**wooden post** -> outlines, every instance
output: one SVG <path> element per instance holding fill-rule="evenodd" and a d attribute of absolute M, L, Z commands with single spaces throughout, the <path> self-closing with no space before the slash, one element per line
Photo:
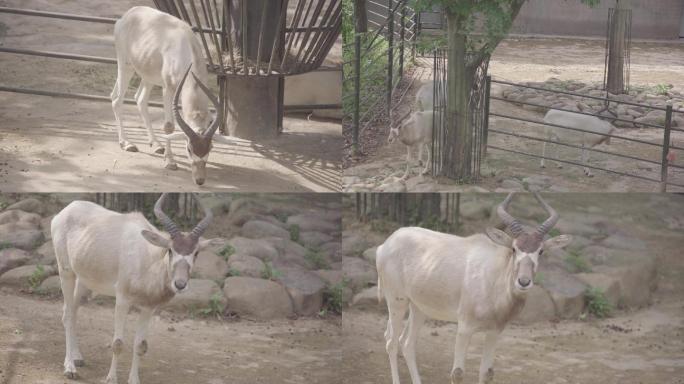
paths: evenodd
<path fill-rule="evenodd" d="M 663 148 L 661 162 L 661 179 L 660 192 L 666 192 L 667 188 L 668 171 L 668 167 L 669 163 L 668 156 L 670 148 L 670 138 L 672 119 L 673 109 L 672 105 L 667 105 L 666 110 L 666 118 L 664 130 L 663 144 Z"/>
<path fill-rule="evenodd" d="M 443 173 L 448 177 L 461 181 L 467 181 L 471 169 L 472 151 L 471 144 L 472 136 L 468 121 L 468 101 L 472 80 L 472 75 L 466 61 L 467 50 L 466 43 L 466 37 L 461 30 L 462 17 L 455 13 L 447 11 L 448 36 L 447 83 L 447 102 L 446 115 L 447 123 L 445 148 L 444 153 L 446 157 L 442 163 L 448 167 Z"/>
<path fill-rule="evenodd" d="M 627 41 L 626 37 L 627 23 L 630 14 L 629 9 L 629 0 L 616 0 L 616 4 L 610 26 L 608 48 L 609 46 L 606 90 L 613 94 L 621 94 L 626 92 L 624 75 L 625 57 L 625 53 Z"/>

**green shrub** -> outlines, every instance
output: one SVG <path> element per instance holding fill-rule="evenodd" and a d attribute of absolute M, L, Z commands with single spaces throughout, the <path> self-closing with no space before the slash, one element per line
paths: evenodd
<path fill-rule="evenodd" d="M 222 257 L 225 261 L 228 261 L 231 255 L 235 254 L 235 248 L 227 243 L 218 253 L 218 255 Z"/>
<path fill-rule="evenodd" d="M 261 272 L 261 276 L 263 279 L 274 280 L 282 276 L 282 273 L 279 271 L 274 267 L 273 266 L 271 262 L 266 262 Z"/>
<path fill-rule="evenodd" d="M 345 304 L 344 299 L 344 291 L 347 285 L 346 280 L 337 284 L 327 287 L 324 293 L 324 303 L 322 311 L 318 314 L 323 315 L 329 313 L 342 314 L 342 309 Z"/>
<path fill-rule="evenodd" d="M 566 264 L 568 265 L 572 273 L 578 273 L 591 272 L 591 267 L 589 263 L 576 251 L 570 251 L 565 259 Z"/>
<path fill-rule="evenodd" d="M 300 237 L 300 228 L 297 224 L 293 224 L 289 226 L 290 240 L 299 243 Z"/>
<path fill-rule="evenodd" d="M 11 248 L 12 248 L 12 245 L 8 243 L 3 243 L 5 242 L 1 243 L 0 244 L 0 250 Z"/>
<path fill-rule="evenodd" d="M 237 270 L 233 268 L 230 268 L 228 272 L 228 276 L 239 276 L 241 275 L 240 271 Z"/>
<path fill-rule="evenodd" d="M 46 272 L 43 266 L 39 264 L 30 276 L 29 275 L 28 281 L 30 288 L 35 289 L 41 284 L 45 277 Z"/>
<path fill-rule="evenodd" d="M 200 310 L 199 313 L 203 316 L 207 317 L 211 317 L 216 316 L 214 317 L 220 318 L 223 310 L 221 303 L 221 298 L 222 294 L 219 292 L 217 292 L 213 295 L 212 295 L 209 301 L 209 306 Z"/>
<path fill-rule="evenodd" d="M 672 85 L 664 84 L 661 83 L 656 85 L 653 88 L 654 92 L 658 95 L 665 96 L 667 96 L 670 90 L 673 86 Z"/>
<path fill-rule="evenodd" d="M 329 269 L 330 267 L 329 263 L 325 259 L 323 255 L 319 249 L 307 248 L 307 250 L 304 257 L 308 264 L 311 269 Z"/>
<path fill-rule="evenodd" d="M 605 296 L 604 292 L 600 288 L 589 287 L 585 292 L 585 299 L 587 303 L 587 311 L 598 318 L 604 318 L 609 316 L 613 309 L 613 307 L 610 303 Z"/>
<path fill-rule="evenodd" d="M 544 276 L 542 272 L 537 272 L 534 278 L 534 284 L 537 285 L 542 285 L 544 281 Z"/>
<path fill-rule="evenodd" d="M 555 237 L 560 235 L 562 233 L 556 228 L 552 228 L 548 233 L 550 237 Z"/>

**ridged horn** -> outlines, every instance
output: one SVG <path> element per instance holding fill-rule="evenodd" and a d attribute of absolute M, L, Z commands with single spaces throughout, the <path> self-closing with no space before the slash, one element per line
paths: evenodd
<path fill-rule="evenodd" d="M 163 193 L 160 197 L 155 204 L 154 209 L 154 214 L 165 229 L 170 235 L 171 239 L 176 238 L 180 233 L 178 226 L 163 212 L 162 207 L 164 200 L 168 193 Z"/>
<path fill-rule="evenodd" d="M 559 214 L 549 205 L 542 199 L 539 193 L 535 192 L 534 195 L 537 200 L 543 207 L 549 215 L 549 218 L 545 221 L 538 227 L 536 231 L 539 235 L 544 236 L 554 227 L 557 222 L 559 218 Z"/>
<path fill-rule="evenodd" d="M 206 130 L 203 136 L 206 140 L 207 138 L 211 139 L 219 126 L 222 118 L 222 110 L 219 105 L 220 105 L 218 100 L 213 94 L 209 88 L 196 76 L 193 71 L 192 75 L 197 84 L 207 96 L 210 100 L 214 106 L 215 110 L 217 111 L 217 115 L 215 119 L 212 123 L 210 127 Z"/>
<path fill-rule="evenodd" d="M 194 237 L 196 240 L 199 239 L 209 226 L 213 219 L 213 215 L 211 209 L 202 204 L 197 195 L 198 194 L 192 194 L 193 197 L 204 211 L 204 218 L 191 230 L 190 236 Z"/>
<path fill-rule="evenodd" d="M 507 227 L 511 233 L 516 238 L 524 232 L 522 225 L 519 220 L 515 218 L 506 211 L 511 200 L 514 194 L 512 191 L 501 204 L 497 207 L 497 213 L 499 217 L 502 221 Z"/>
<path fill-rule="evenodd" d="M 199 137 L 195 131 L 186 123 L 181 114 L 178 106 L 180 94 L 184 85 L 186 79 L 191 70 L 192 64 L 190 64 L 176 90 L 173 101 L 173 105 L 172 107 L 176 121 L 181 129 L 191 141 L 198 139 Z"/>

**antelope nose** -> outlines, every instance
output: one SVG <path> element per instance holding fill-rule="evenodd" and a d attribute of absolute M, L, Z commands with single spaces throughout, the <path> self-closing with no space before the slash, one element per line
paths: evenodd
<path fill-rule="evenodd" d="M 178 280 L 174 281 L 174 283 L 175 287 L 179 290 L 183 290 L 186 287 L 187 283 L 186 281 Z"/>
<path fill-rule="evenodd" d="M 522 287 L 526 287 L 530 285 L 531 281 L 529 278 L 520 278 L 519 277 L 518 282 Z"/>

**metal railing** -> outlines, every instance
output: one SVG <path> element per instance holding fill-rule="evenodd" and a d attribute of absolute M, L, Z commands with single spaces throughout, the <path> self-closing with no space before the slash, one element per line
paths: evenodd
<path fill-rule="evenodd" d="M 369 12 L 368 22 L 375 30 L 368 33 L 354 33 L 353 41 L 345 43 L 343 49 L 345 53 L 343 87 L 343 103 L 344 109 L 343 128 L 354 154 L 359 152 L 359 136 L 367 126 L 379 116 L 388 116 L 392 105 L 392 97 L 402 79 L 410 58 L 415 57 L 416 17 L 414 11 L 406 5 L 406 0 L 388 0 L 384 1 L 368 0 Z"/>
<path fill-rule="evenodd" d="M 672 127 L 674 113 L 684 113 L 682 110 L 674 110 L 671 104 L 663 107 L 641 104 L 604 97 L 593 96 L 567 91 L 557 90 L 499 80 L 491 79 L 488 83 L 493 83 L 522 88 L 526 88 L 546 92 L 602 101 L 604 105 L 613 104 L 622 104 L 665 112 L 665 120 L 662 125 L 647 123 L 636 123 L 630 120 L 617 118 L 613 120 L 636 124 L 645 127 L 663 130 L 662 141 L 658 143 L 617 134 L 602 134 L 602 136 L 627 141 L 641 145 L 660 148 L 661 154 L 659 161 L 640 157 L 629 154 L 619 153 L 553 140 L 546 137 L 542 138 L 493 128 L 489 125 L 488 132 L 522 139 L 554 144 L 615 157 L 654 164 L 660 166 L 660 178 L 650 177 L 568 160 L 487 144 L 487 148 L 571 165 L 580 166 L 619 175 L 643 180 L 660 184 L 660 190 L 666 193 L 668 185 L 684 188 L 684 184 L 676 183 L 668 180 L 668 169 L 684 169 L 682 165 L 671 163 L 668 155 L 673 151 L 684 151 L 684 147 L 672 145 L 670 139 L 672 131 L 684 132 L 684 129 Z M 490 111 L 489 116 L 547 126 L 555 128 L 583 133 L 596 134 L 590 130 L 547 123 L 543 121 L 524 118 Z M 530 106 L 542 109 L 553 109 L 602 118 L 605 117 L 596 114 L 580 111 L 558 108 L 531 102 L 512 100 L 500 97 L 490 96 L 490 99 L 514 104 Z"/>
<path fill-rule="evenodd" d="M 5 53 L 69 60 L 98 63 L 112 65 L 116 65 L 117 61 L 115 58 L 40 50 L 6 47 L 0 47 L 0 52 Z M 0 7 L 0 13 L 11 14 L 15 14 L 57 19 L 113 25 L 118 20 L 115 18 L 111 18 L 43 11 L 5 7 Z M 98 101 L 111 103 L 111 97 L 108 95 L 99 95 L 42 90 L 13 87 L 0 85 L 0 91 L 42 96 Z M 296 111 L 316 109 L 338 109 L 342 108 L 342 104 L 299 104 L 295 105 L 284 105 L 285 111 Z M 160 102 L 150 101 L 148 106 L 163 108 L 163 103 Z M 127 104 L 135 104 L 135 100 L 127 99 L 123 102 Z M 211 29 L 203 29 L 203 33 L 211 33 Z M 192 28 L 197 32 L 198 28 Z"/>

